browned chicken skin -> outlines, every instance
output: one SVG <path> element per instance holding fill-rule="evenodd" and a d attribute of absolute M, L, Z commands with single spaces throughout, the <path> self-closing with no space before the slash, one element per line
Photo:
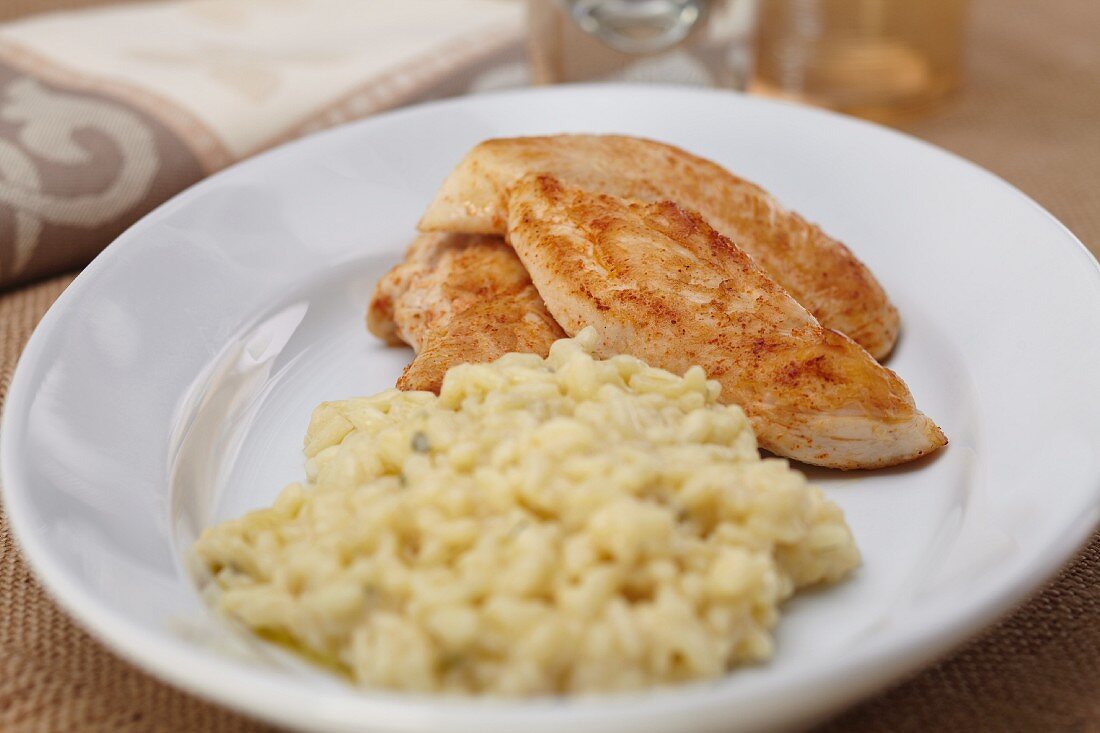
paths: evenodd
<path fill-rule="evenodd" d="M 513 185 L 508 206 L 508 238 L 554 318 L 571 335 L 590 324 L 598 329 L 602 354 L 628 353 L 679 374 L 696 363 L 722 384 L 722 400 L 741 405 L 752 421 L 762 448 L 809 463 L 843 469 L 883 467 L 911 460 L 944 446 L 947 438 L 931 420 L 917 410 L 906 384 L 848 337 L 825 328 L 737 246 L 706 223 L 700 216 L 671 202 L 644 203 L 567 187 L 550 175 L 531 174 Z"/>
<path fill-rule="evenodd" d="M 516 254 L 499 236 L 421 234 L 410 246 L 405 261 L 393 268 L 377 285 L 368 310 L 367 323 L 370 332 L 392 344 L 407 343 L 418 353 L 397 382 L 398 389 L 438 392 L 447 369 L 460 363 L 486 363 L 512 351 L 531 352 L 546 356 L 553 341 L 566 336 L 548 312 Z"/>
<path fill-rule="evenodd" d="M 488 140 L 475 147 L 449 176 L 419 224 L 422 230 L 494 234 L 505 234 L 509 191 L 518 179 L 529 172 L 549 172 L 564 183 L 597 192 L 648 201 L 670 200 L 701 214 L 708 223 L 735 242 L 824 325 L 848 335 L 877 358 L 884 358 L 894 346 L 899 330 L 899 316 L 875 277 L 845 246 L 782 205 L 762 188 L 733 175 L 718 165 L 667 144 L 625 136 L 561 135 L 554 136 Z"/>

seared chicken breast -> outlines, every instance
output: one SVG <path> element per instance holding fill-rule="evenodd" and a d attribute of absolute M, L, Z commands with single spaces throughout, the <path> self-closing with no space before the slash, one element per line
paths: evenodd
<path fill-rule="evenodd" d="M 528 172 L 547 172 L 570 186 L 646 201 L 671 200 L 684 207 L 699 212 L 708 223 L 735 243 L 825 326 L 843 332 L 881 360 L 892 349 L 899 331 L 899 315 L 872 274 L 844 245 L 781 204 L 762 188 L 734 175 L 714 163 L 667 144 L 625 136 L 561 135 L 554 136 L 488 140 L 476 146 L 449 176 L 420 222 L 421 230 L 504 234 L 510 188 Z"/>
<path fill-rule="evenodd" d="M 566 336 L 546 308 L 514 251 L 498 236 L 422 234 L 410 246 L 405 261 L 394 267 L 377 285 L 368 310 L 367 323 L 370 332 L 392 344 L 408 343 L 417 353 L 396 384 L 399 389 L 439 392 L 447 368 L 462 363 L 490 362 L 508 352 L 530 352 L 545 357 L 553 341 Z"/>
<path fill-rule="evenodd" d="M 678 374 L 697 364 L 722 385 L 721 400 L 741 405 L 753 423 L 762 448 L 811 464 L 846 469 L 882 467 L 911 460 L 944 446 L 946 439 L 934 422 L 917 410 L 906 384 L 848 337 L 824 327 L 745 253 L 697 214 L 670 202 L 645 203 L 570 187 L 547 174 L 530 174 L 510 187 L 507 236 L 556 322 L 571 336 L 589 324 L 598 328 L 601 354 L 627 353 Z"/>

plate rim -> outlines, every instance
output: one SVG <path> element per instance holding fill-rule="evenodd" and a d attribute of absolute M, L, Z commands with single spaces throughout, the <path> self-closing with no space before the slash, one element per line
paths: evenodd
<path fill-rule="evenodd" d="M 387 691 L 323 691 L 295 685 L 293 679 L 254 667 L 232 687 L 216 684 L 229 668 L 225 659 L 185 645 L 165 634 L 131 626 L 124 616 L 103 605 L 63 569 L 47 544 L 38 539 L 29 518 L 29 489 L 15 480 L 12 415 L 27 412 L 29 374 L 37 371 L 46 334 L 65 316 L 70 302 L 95 283 L 98 272 L 139 242 L 139 234 L 169 208 L 179 206 L 243 167 L 282 156 L 327 137 L 345 134 L 347 129 L 469 105 L 485 100 L 521 99 L 529 96 L 620 95 L 653 98 L 665 95 L 703 96 L 726 102 L 786 108 L 796 115 L 820 116 L 920 146 L 926 154 L 950 158 L 1037 212 L 1075 244 L 1078 255 L 1091 262 L 1095 288 L 1100 289 L 1100 263 L 1070 229 L 1029 196 L 995 174 L 961 156 L 896 129 L 789 101 L 768 99 L 735 92 L 664 85 L 578 84 L 546 88 L 525 88 L 432 101 L 389 111 L 303 137 L 233 164 L 174 195 L 132 224 L 85 267 L 47 310 L 20 355 L 10 383 L 0 423 L 0 491 L 11 534 L 36 579 L 59 606 L 86 631 L 112 651 L 162 681 L 245 714 L 285 725 L 322 726 L 335 730 L 356 730 L 371 723 L 409 731 L 446 721 L 458 730 L 508 730 L 521 721 L 547 729 L 565 724 L 600 723 L 627 731 L 640 717 L 671 716 L 724 708 L 723 691 L 703 683 L 574 700 L 562 706 L 554 697 L 519 700 L 427 696 Z M 969 599 L 941 623 L 887 643 L 866 647 L 831 665 L 817 665 L 792 672 L 787 689 L 816 685 L 826 689 L 829 678 L 846 677 L 842 693 L 804 697 L 778 715 L 763 715 L 760 724 L 792 723 L 839 708 L 916 670 L 988 626 L 1020 604 L 1063 567 L 1086 542 L 1098 523 L 1087 511 L 1060 528 L 1056 540 L 1022 563 L 1020 570 L 984 596 Z M 1100 508 L 1100 470 L 1091 478 L 1092 515 Z"/>

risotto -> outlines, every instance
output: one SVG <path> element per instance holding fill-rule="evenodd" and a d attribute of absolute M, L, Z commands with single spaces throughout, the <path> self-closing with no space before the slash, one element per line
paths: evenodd
<path fill-rule="evenodd" d="M 205 530 L 195 547 L 211 574 L 217 605 L 233 619 L 346 673 L 363 686 L 512 696 L 624 690 L 710 677 L 771 656 L 779 604 L 801 586 L 837 581 L 858 564 L 859 556 L 841 510 L 781 459 L 760 459 L 750 423 L 739 408 L 717 403 L 718 385 L 695 366 L 681 378 L 625 355 L 599 361 L 590 354 L 595 334 L 590 329 L 554 344 L 548 358 L 512 353 L 491 364 L 457 366 L 448 372 L 439 395 L 391 390 L 372 397 L 321 404 L 312 416 L 305 442 L 307 483 L 287 486 L 272 506 Z"/>

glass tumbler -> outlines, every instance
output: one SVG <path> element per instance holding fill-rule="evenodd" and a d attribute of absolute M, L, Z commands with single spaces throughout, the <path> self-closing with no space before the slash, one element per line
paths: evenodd
<path fill-rule="evenodd" d="M 749 42 L 754 0 L 528 0 L 529 50 L 533 81 L 538 84 L 590 81 L 615 81 L 683 84 L 741 89 L 746 87 L 750 61 Z"/>
<path fill-rule="evenodd" d="M 932 107 L 960 84 L 968 0 L 760 0 L 755 41 L 755 68 L 751 91 L 764 94 L 792 98 L 887 123 L 896 122 Z"/>

